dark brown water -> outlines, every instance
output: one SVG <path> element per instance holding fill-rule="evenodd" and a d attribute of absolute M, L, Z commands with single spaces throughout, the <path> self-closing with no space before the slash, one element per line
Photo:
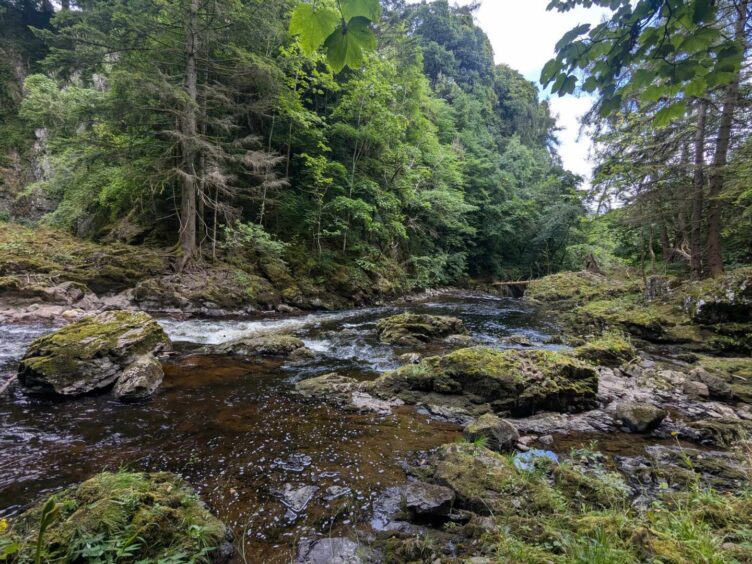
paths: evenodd
<path fill-rule="evenodd" d="M 224 521 L 233 528 L 239 549 L 249 562 L 289 562 L 302 536 L 360 534 L 367 530 L 372 500 L 383 488 L 405 482 L 402 463 L 412 452 L 429 449 L 458 438 L 460 430 L 453 425 L 430 421 L 407 407 L 387 416 L 346 413 L 318 402 L 305 400 L 291 392 L 296 380 L 335 370 L 367 380 L 397 364 L 396 355 L 404 351 L 381 345 L 375 337 L 375 323 L 379 318 L 407 309 L 460 316 L 478 341 L 500 347 L 499 337 L 520 333 L 541 344 L 553 329 L 539 313 L 520 302 L 475 294 L 449 294 L 425 302 L 336 313 L 264 320 L 190 321 L 164 320 L 164 325 L 173 339 L 197 343 L 220 342 L 242 335 L 283 328 L 299 334 L 318 355 L 304 365 L 226 357 L 185 355 L 165 364 L 166 380 L 150 402 L 125 406 L 106 395 L 61 401 L 29 396 L 16 386 L 8 399 L 0 400 L 0 516 L 14 515 L 37 498 L 106 469 L 126 468 L 173 471 L 185 477 Z M 0 329 L 17 337 L 1 341 L 8 371 L 30 339 L 49 328 L 36 327 Z"/>

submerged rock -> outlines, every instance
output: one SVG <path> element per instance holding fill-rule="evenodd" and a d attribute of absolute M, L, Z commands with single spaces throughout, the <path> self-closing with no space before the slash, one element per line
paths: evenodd
<path fill-rule="evenodd" d="M 308 352 L 302 340 L 290 334 L 270 334 L 243 338 L 208 347 L 206 351 L 216 354 L 231 354 L 243 356 L 258 356 L 285 357 L 303 355 Z"/>
<path fill-rule="evenodd" d="M 455 495 L 451 488 L 438 485 L 417 481 L 400 486 L 388 488 L 374 501 L 373 506 L 374 513 L 371 523 L 373 528 L 380 531 L 403 529 L 406 522 L 431 519 L 439 521 L 446 520 L 451 510 Z"/>
<path fill-rule="evenodd" d="M 298 382 L 295 386 L 296 391 L 305 397 L 315 398 L 335 404 L 345 409 L 361 412 L 372 412 L 384 415 L 389 414 L 393 407 L 404 404 L 401 400 L 385 400 L 374 397 L 364 389 L 366 385 L 352 378 L 342 376 L 335 373 L 331 373 Z"/>
<path fill-rule="evenodd" d="M 18 549 L 15 555 L 19 561 L 34 561 L 37 541 L 41 537 L 41 561 L 88 561 L 91 554 L 97 554 L 98 561 L 109 562 L 121 561 L 123 549 L 127 548 L 128 560 L 145 562 L 174 561 L 177 554 L 189 561 L 203 560 L 217 562 L 227 561 L 233 552 L 229 529 L 210 513 L 190 487 L 177 475 L 165 473 L 104 472 L 77 486 L 57 493 L 12 520 L 12 526 L 6 533 L 0 532 L 0 546 L 7 546 L 3 541 L 17 544 Z M 39 529 L 45 515 L 53 516 L 45 529 Z"/>
<path fill-rule="evenodd" d="M 657 407 L 644 403 L 620 402 L 613 407 L 614 418 L 630 431 L 638 433 L 645 433 L 657 428 L 667 415 L 666 411 Z"/>
<path fill-rule="evenodd" d="M 479 415 L 490 411 L 517 416 L 529 415 L 541 410 L 575 412 L 595 407 L 598 382 L 598 375 L 596 369 L 567 355 L 542 350 L 509 350 L 501 351 L 480 347 L 456 350 L 445 356 L 427 358 L 417 365 L 408 365 L 386 374 L 367 386 L 368 390 L 381 397 L 399 398 L 409 403 L 444 406 L 455 409 L 465 409 L 467 413 Z"/>
<path fill-rule="evenodd" d="M 153 353 L 169 348 L 170 342 L 160 325 L 147 314 L 124 311 L 108 311 L 83 319 L 36 340 L 30 345 L 19 366 L 18 379 L 23 386 L 35 393 L 49 393 L 66 396 L 75 396 L 110 387 L 124 377 L 123 383 L 118 386 L 118 394 L 130 399 L 147 395 L 153 392 L 161 381 L 161 368 L 153 357 Z"/>
<path fill-rule="evenodd" d="M 437 316 L 422 314 L 405 313 L 380 320 L 377 324 L 377 331 L 382 342 L 391 344 L 409 346 L 416 346 L 451 335 L 464 333 L 465 329 L 461 320 L 455 317 Z"/>
<path fill-rule="evenodd" d="M 483 415 L 473 422 L 465 426 L 463 433 L 465 438 L 471 442 L 482 440 L 486 443 L 485 446 L 496 451 L 505 451 L 514 449 L 520 436 L 517 430 L 513 425 L 497 416 L 489 413 Z"/>
<path fill-rule="evenodd" d="M 371 549 L 350 539 L 341 537 L 334 537 L 317 540 L 304 539 L 300 541 L 298 548 L 298 555 L 295 561 L 296 564 L 369 564 L 377 561 L 375 554 Z"/>

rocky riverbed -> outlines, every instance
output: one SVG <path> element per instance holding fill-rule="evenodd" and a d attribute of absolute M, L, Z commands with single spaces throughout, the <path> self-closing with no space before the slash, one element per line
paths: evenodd
<path fill-rule="evenodd" d="M 174 350 L 159 352 L 165 378 L 147 401 L 124 404 L 108 393 L 90 393 L 66 401 L 13 382 L 0 402 L 0 515 L 13 525 L 31 504 L 107 470 L 167 472 L 181 476 L 233 534 L 235 562 L 359 562 L 550 561 L 590 549 L 592 557 L 683 562 L 714 553 L 723 561 L 744 560 L 746 521 L 735 514 L 742 511 L 750 471 L 745 446 L 752 419 L 747 399 L 744 357 L 687 348 L 688 340 L 644 339 L 627 330 L 636 320 L 615 321 L 597 331 L 577 329 L 566 314 L 599 298 L 586 281 L 571 307 L 539 290 L 534 302 L 464 291 L 439 292 L 383 306 L 326 313 L 216 319 L 157 317 Z M 11 377 L 31 341 L 63 324 L 36 321 L 3 325 L 3 372 Z M 683 508 L 678 517 L 701 528 L 702 538 L 686 540 L 659 518 L 672 503 Z M 696 512 L 700 495 L 718 511 L 712 522 Z M 606 294 L 621 300 L 622 289 L 608 286 Z"/>

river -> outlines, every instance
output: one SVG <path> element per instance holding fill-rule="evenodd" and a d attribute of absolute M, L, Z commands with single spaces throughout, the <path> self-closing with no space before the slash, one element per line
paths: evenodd
<path fill-rule="evenodd" d="M 322 535 L 352 535 L 369 529 L 372 500 L 386 487 L 405 482 L 404 461 L 416 453 L 459 439 L 461 429 L 450 423 L 442 423 L 406 407 L 386 416 L 347 413 L 292 393 L 295 381 L 334 371 L 361 379 L 371 379 L 399 365 L 398 356 L 409 351 L 380 344 L 376 335 L 376 321 L 404 310 L 460 317 L 476 341 L 494 347 L 505 347 L 504 336 L 523 336 L 539 347 L 554 347 L 546 343 L 557 330 L 545 313 L 522 301 L 479 293 L 454 291 L 385 306 L 315 314 L 216 320 L 162 318 L 160 322 L 181 352 L 164 363 L 165 379 L 157 394 L 145 403 L 123 404 L 106 394 L 64 401 L 30 396 L 16 385 L 0 403 L 0 516 L 13 516 L 41 496 L 79 482 L 102 470 L 122 468 L 173 471 L 185 477 L 223 521 L 232 527 L 238 545 L 248 562 L 290 562 L 300 537 Z M 242 336 L 280 330 L 297 334 L 316 355 L 303 363 L 286 364 L 281 361 L 202 355 L 191 352 L 197 345 L 222 343 Z M 0 326 L 0 371 L 12 372 L 29 341 L 55 328 L 43 325 Z"/>

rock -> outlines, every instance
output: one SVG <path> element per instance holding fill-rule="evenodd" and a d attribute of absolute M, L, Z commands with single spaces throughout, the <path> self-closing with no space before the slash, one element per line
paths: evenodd
<path fill-rule="evenodd" d="M 335 373 L 330 373 L 324 375 L 312 378 L 306 379 L 296 383 L 295 388 L 297 392 L 306 397 L 314 397 L 339 396 L 348 395 L 357 389 L 359 382 L 353 378 L 345 377 Z"/>
<path fill-rule="evenodd" d="M 639 357 L 637 351 L 630 341 L 622 334 L 618 333 L 607 333 L 599 337 L 589 341 L 583 345 L 574 350 L 574 354 L 577 358 L 591 362 L 597 365 L 609 367 L 617 367 L 630 362 Z"/>
<path fill-rule="evenodd" d="M 538 442 L 541 444 L 545 446 L 552 446 L 554 443 L 554 438 L 553 436 L 549 434 L 550 435 L 544 435 L 540 437 L 539 436 Z"/>
<path fill-rule="evenodd" d="M 243 356 L 258 356 L 281 357 L 288 357 L 292 355 L 300 355 L 306 353 L 300 353 L 301 350 L 307 350 L 302 340 L 292 335 L 286 334 L 269 334 L 260 336 L 246 337 L 217 345 L 207 347 L 207 351 L 216 354 L 231 354 Z"/>
<path fill-rule="evenodd" d="M 286 483 L 283 490 L 275 492 L 277 496 L 285 507 L 297 514 L 302 513 L 306 508 L 318 490 L 318 486 L 306 485 L 296 487 L 289 483 Z"/>
<path fill-rule="evenodd" d="M 152 354 L 147 354 L 139 357 L 126 367 L 118 378 L 113 390 L 115 396 L 124 401 L 139 400 L 151 396 L 161 383 L 164 375 L 161 364 Z"/>
<path fill-rule="evenodd" d="M 683 388 L 683 392 L 690 397 L 696 399 L 705 399 L 709 398 L 710 394 L 709 390 L 707 385 L 701 382 L 689 380 L 684 383 Z"/>
<path fill-rule="evenodd" d="M 547 276 L 530 282 L 525 293 L 526 299 L 543 302 L 552 303 L 560 302 L 567 303 L 584 303 L 596 299 L 620 295 L 630 289 L 623 282 L 588 272 L 563 272 Z"/>
<path fill-rule="evenodd" d="M 748 323 L 752 320 L 752 267 L 747 267 L 730 271 L 720 278 L 706 280 L 700 283 L 694 283 L 688 289 L 684 305 L 689 314 L 696 323 L 707 324 L 727 323 L 731 322 Z"/>
<path fill-rule="evenodd" d="M 316 540 L 304 539 L 300 541 L 298 548 L 298 555 L 296 559 L 296 564 L 367 564 L 376 561 L 372 550 L 347 538 L 335 537 Z"/>
<path fill-rule="evenodd" d="M 692 370 L 689 375 L 693 380 L 706 386 L 709 397 L 716 399 L 727 400 L 731 400 L 734 396 L 734 392 L 732 386 L 724 379 L 709 372 L 701 367 L 699 367 Z"/>
<path fill-rule="evenodd" d="M 37 539 L 42 538 L 41 562 L 68 561 L 74 550 L 81 550 L 81 538 L 103 538 L 112 547 L 129 546 L 128 560 L 144 562 L 174 561 L 175 554 L 181 554 L 186 561 L 226 562 L 233 553 L 229 529 L 210 513 L 191 488 L 177 475 L 166 473 L 135 473 L 121 472 L 99 474 L 77 486 L 54 493 L 52 497 L 58 511 L 40 538 L 40 523 L 49 495 L 24 513 L 14 518 L 10 538 L 1 538 L 18 543 L 19 552 L 13 556 L 20 561 L 35 561 Z M 137 533 L 140 542 L 132 542 Z"/>
<path fill-rule="evenodd" d="M 377 324 L 377 331 L 382 342 L 396 345 L 411 346 L 416 346 L 454 334 L 464 333 L 465 329 L 461 320 L 453 317 L 427 315 L 423 314 L 405 313 L 380 320 Z"/>
<path fill-rule="evenodd" d="M 681 433 L 703 444 L 713 445 L 727 448 L 740 442 L 749 441 L 752 436 L 752 422 L 744 419 L 710 419 L 694 421 L 689 424 L 686 433 Z"/>
<path fill-rule="evenodd" d="M 649 301 L 662 300 L 670 296 L 672 288 L 673 279 L 667 276 L 651 275 L 646 280 L 644 293 L 645 299 Z"/>
<path fill-rule="evenodd" d="M 520 437 L 516 429 L 508 422 L 495 415 L 489 413 L 483 415 L 476 420 L 465 427 L 463 433 L 466 439 L 471 442 L 477 441 L 479 439 L 485 439 L 487 448 L 500 452 L 512 450 L 515 446 Z"/>
<path fill-rule="evenodd" d="M 526 336 L 522 335 L 513 335 L 502 338 L 501 343 L 512 346 L 527 347 L 533 347 L 534 343 Z"/>
<path fill-rule="evenodd" d="M 388 488 L 373 502 L 373 510 L 372 527 L 377 530 L 397 530 L 403 528 L 403 522 L 409 522 L 419 520 L 426 517 L 446 519 L 450 512 L 455 498 L 454 492 L 448 487 L 417 481 L 400 486 Z"/>
<path fill-rule="evenodd" d="M 421 355 L 413 352 L 414 353 L 407 353 L 403 354 L 398 357 L 398 361 L 403 365 L 408 364 L 418 364 L 421 359 Z"/>
<path fill-rule="evenodd" d="M 454 334 L 456 335 L 450 335 L 444 339 L 444 343 L 448 345 L 453 346 L 468 347 L 474 345 L 476 342 L 472 336 L 468 335 Z"/>
<path fill-rule="evenodd" d="M 470 414 L 480 415 L 490 411 L 505 415 L 524 416 L 543 410 L 574 412 L 595 407 L 598 382 L 598 374 L 594 368 L 567 355 L 541 350 L 496 350 L 480 347 L 456 350 L 445 356 L 427 358 L 417 365 L 404 366 L 383 376 L 371 383 L 364 384 L 364 389 L 379 397 L 402 399 L 406 402 L 449 407 L 454 411 L 463 410 Z"/>
<path fill-rule="evenodd" d="M 625 402 L 621 402 L 614 406 L 614 418 L 622 423 L 623 426 L 633 432 L 644 433 L 651 431 L 660 425 L 660 424 L 667 415 L 667 411 L 648 404 Z"/>
<path fill-rule="evenodd" d="M 108 311 L 83 319 L 36 340 L 30 345 L 19 366 L 18 377 L 20 383 L 34 393 L 49 393 L 66 396 L 77 396 L 110 387 L 117 382 L 127 368 L 138 359 L 169 348 L 170 342 L 160 325 L 147 314 L 124 311 Z M 152 364 L 150 381 L 154 382 L 156 369 L 152 361 L 141 360 L 146 364 Z M 133 378 L 143 365 L 137 365 L 130 374 Z M 132 391 L 145 389 L 139 385 L 132 387 Z"/>

